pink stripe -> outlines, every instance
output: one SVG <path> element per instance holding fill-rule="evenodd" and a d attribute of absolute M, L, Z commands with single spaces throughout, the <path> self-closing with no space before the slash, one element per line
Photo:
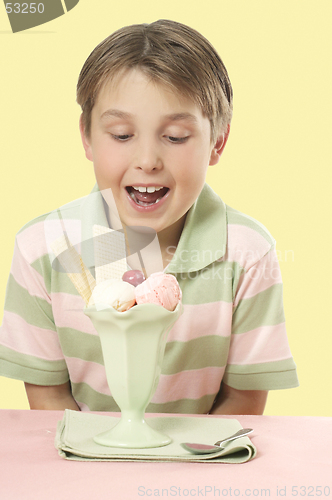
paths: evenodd
<path fill-rule="evenodd" d="M 28 265 L 21 255 L 16 244 L 14 250 L 14 255 L 11 269 L 11 273 L 18 284 L 25 289 L 27 289 L 30 295 L 35 296 L 41 298 L 45 300 L 50 304 L 51 300 L 46 290 L 44 282 L 42 276 L 38 272 Z"/>
<path fill-rule="evenodd" d="M 38 222 L 31 226 L 27 228 L 19 234 L 17 236 L 17 242 L 20 250 L 25 259 L 31 264 L 33 262 L 38 258 L 46 254 L 47 253 L 47 249 L 44 232 L 44 221 Z"/>
<path fill-rule="evenodd" d="M 201 369 L 184 371 L 173 375 L 161 375 L 156 392 L 151 401 L 151 402 L 160 404 L 187 398 L 190 399 L 197 399 L 210 394 L 215 394 L 219 391 L 221 382 L 226 367 L 207 367 Z"/>
<path fill-rule="evenodd" d="M 185 398 L 194 399 L 198 399 L 209 394 L 214 394 L 218 392 L 225 369 L 225 367 L 208 367 L 200 369 L 185 371 L 172 375 L 161 375 L 156 393 L 153 397 L 151 402 L 156 403 L 164 403 Z M 106 395 L 111 395 L 107 382 L 105 370 L 103 366 L 97 363 L 85 361 L 77 358 L 66 358 L 68 368 L 71 379 L 73 383 L 79 383 L 83 381 L 89 385 L 93 390 Z"/>
<path fill-rule="evenodd" d="M 243 268 L 248 269 L 267 253 L 271 247 L 270 243 L 256 231 L 241 225 L 229 224 L 228 227 L 228 238 L 227 251 L 223 259 L 225 260 L 238 262 Z"/>
<path fill-rule="evenodd" d="M 45 329 L 30 325 L 22 318 L 16 314 L 11 312 L 5 311 L 1 331 L 1 344 L 19 353 L 35 356 L 47 360 L 63 360 L 63 355 L 59 343 L 57 332 L 51 330 Z"/>
<path fill-rule="evenodd" d="M 227 364 L 232 364 L 245 365 L 277 361 L 287 359 L 291 357 L 291 353 L 288 343 L 285 322 L 274 326 L 263 326 L 253 330 L 240 334 L 236 334 L 232 335 L 228 360 Z"/>
<path fill-rule="evenodd" d="M 47 220 L 38 222 L 28 227 L 17 236 L 17 241 L 20 249 L 25 258 L 30 264 L 39 258 L 52 251 L 50 246 L 53 241 L 63 234 L 63 231 L 59 220 Z M 76 220 L 65 220 L 65 226 L 70 240 L 73 245 L 79 243 L 81 238 L 80 227 L 80 221 Z"/>
<path fill-rule="evenodd" d="M 217 335 L 225 337 L 229 336 L 231 333 L 231 328 L 233 304 L 222 301 L 218 302 L 194 305 L 183 305 L 183 313 L 177 321 L 169 333 L 167 341 L 188 341 L 193 339 L 210 335 Z"/>
<path fill-rule="evenodd" d="M 252 297 L 259 293 L 264 291 L 273 285 L 278 283 L 282 283 L 281 273 L 277 256 L 276 251 L 272 251 L 264 256 L 261 260 L 246 273 L 242 275 L 239 281 L 238 289 L 234 303 L 235 307 L 240 300 Z"/>
<path fill-rule="evenodd" d="M 98 363 L 87 361 L 77 358 L 70 357 L 66 357 L 66 360 L 70 377 L 70 380 L 74 383 L 79 383 L 83 382 L 88 384 L 92 389 L 96 391 L 109 396 L 111 395 L 107 382 L 105 370 L 104 366 Z"/>
<path fill-rule="evenodd" d="M 65 328 L 70 328 L 94 335 L 98 335 L 92 324 L 91 320 L 83 313 L 84 301 L 79 295 L 73 295 L 61 292 L 57 293 L 52 293 L 51 298 L 55 323 L 58 327 Z"/>

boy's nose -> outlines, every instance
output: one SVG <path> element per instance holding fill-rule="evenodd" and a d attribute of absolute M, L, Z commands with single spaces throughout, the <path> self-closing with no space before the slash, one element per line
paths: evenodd
<path fill-rule="evenodd" d="M 136 162 L 136 167 L 146 172 L 150 172 L 154 170 L 159 170 L 163 167 L 163 163 L 160 155 L 155 145 L 147 142 L 146 144 L 141 144 L 137 151 Z"/>

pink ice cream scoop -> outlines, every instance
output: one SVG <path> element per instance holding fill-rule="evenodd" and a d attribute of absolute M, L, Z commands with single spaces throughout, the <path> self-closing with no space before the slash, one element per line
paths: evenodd
<path fill-rule="evenodd" d="M 176 307 L 182 296 L 182 293 L 176 278 L 172 275 L 159 272 L 153 274 L 135 288 L 135 295 L 137 304 L 154 303 L 162 306 L 172 312 Z"/>

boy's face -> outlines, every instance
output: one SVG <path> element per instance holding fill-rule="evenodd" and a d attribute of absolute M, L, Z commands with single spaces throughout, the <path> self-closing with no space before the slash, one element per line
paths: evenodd
<path fill-rule="evenodd" d="M 128 226 L 149 226 L 159 233 L 165 230 L 181 232 L 186 214 L 197 198 L 203 187 L 208 166 L 217 163 L 222 149 L 223 135 L 216 146 L 210 144 L 210 122 L 192 101 L 179 96 L 162 86 L 151 82 L 140 70 L 134 69 L 126 72 L 115 86 L 107 84 L 103 87 L 92 110 L 91 123 L 91 132 L 88 139 L 80 126 L 87 158 L 93 161 L 96 179 L 100 190 L 111 188 L 121 221 Z"/>

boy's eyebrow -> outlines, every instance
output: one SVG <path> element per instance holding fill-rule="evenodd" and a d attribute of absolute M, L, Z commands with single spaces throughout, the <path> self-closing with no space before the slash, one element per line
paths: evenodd
<path fill-rule="evenodd" d="M 193 114 L 185 112 L 181 113 L 176 113 L 168 115 L 165 116 L 165 118 L 171 121 L 177 121 L 186 120 L 190 121 L 194 123 L 197 123 L 197 119 Z"/>
<path fill-rule="evenodd" d="M 193 114 L 185 112 L 181 112 L 183 113 L 175 113 L 167 115 L 166 114 L 164 118 L 171 121 L 176 121 L 187 120 L 192 122 L 193 123 L 197 123 L 197 119 Z M 116 109 L 108 109 L 101 115 L 101 119 L 106 119 L 109 117 L 114 117 L 122 119 L 129 119 L 133 117 L 133 115 L 129 113 Z"/>
<path fill-rule="evenodd" d="M 101 119 L 107 118 L 110 117 L 115 117 L 123 119 L 128 119 L 132 118 L 133 114 L 132 116 L 131 114 L 120 110 L 114 109 L 108 109 L 101 115 Z"/>

